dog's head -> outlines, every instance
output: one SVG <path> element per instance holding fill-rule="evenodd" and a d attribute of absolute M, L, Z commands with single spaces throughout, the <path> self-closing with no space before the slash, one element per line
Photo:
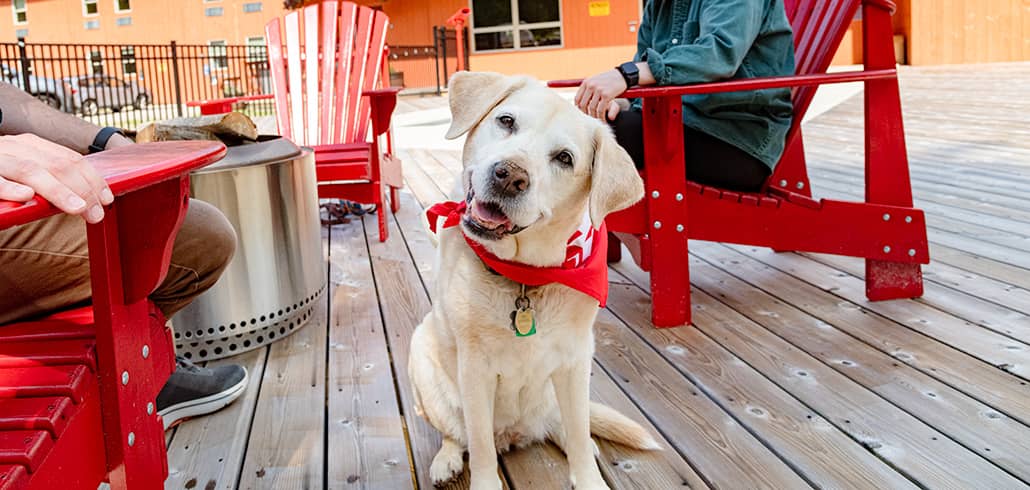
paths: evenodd
<path fill-rule="evenodd" d="M 517 235 L 525 239 L 540 233 L 568 233 L 557 238 L 565 240 L 587 211 L 595 229 L 609 213 L 626 208 L 643 197 L 643 184 L 628 154 L 616 142 L 608 126 L 584 114 L 554 92 L 533 79 L 480 72 L 459 72 L 454 75 L 449 85 L 452 122 L 446 137 L 453 139 L 468 133 L 463 156 L 463 182 L 469 209 L 462 224 L 467 235 L 484 244 L 513 241 Z"/>

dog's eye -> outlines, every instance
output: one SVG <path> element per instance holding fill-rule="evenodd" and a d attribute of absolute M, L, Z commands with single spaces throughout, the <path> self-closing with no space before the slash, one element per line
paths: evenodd
<path fill-rule="evenodd" d="M 563 150 L 556 154 L 554 158 L 558 162 L 564 166 L 569 167 L 573 167 L 573 157 L 571 153 L 567 150 Z"/>
<path fill-rule="evenodd" d="M 506 114 L 498 117 L 497 120 L 500 125 L 505 128 L 510 130 L 514 128 L 515 120 L 512 116 Z"/>

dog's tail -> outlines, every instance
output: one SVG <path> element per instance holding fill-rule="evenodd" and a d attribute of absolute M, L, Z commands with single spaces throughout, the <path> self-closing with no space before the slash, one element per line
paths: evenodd
<path fill-rule="evenodd" d="M 634 448 L 645 450 L 658 450 L 662 448 L 655 438 L 639 424 L 613 409 L 609 407 L 595 402 L 590 402 L 590 430 L 593 435 Z"/>

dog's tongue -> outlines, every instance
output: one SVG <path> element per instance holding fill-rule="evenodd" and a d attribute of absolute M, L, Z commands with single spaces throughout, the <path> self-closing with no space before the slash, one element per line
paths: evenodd
<path fill-rule="evenodd" d="M 490 228 L 495 229 L 502 227 L 511 228 L 511 221 L 495 206 L 487 205 L 480 201 L 476 201 L 471 209 L 473 216 L 476 220 Z"/>

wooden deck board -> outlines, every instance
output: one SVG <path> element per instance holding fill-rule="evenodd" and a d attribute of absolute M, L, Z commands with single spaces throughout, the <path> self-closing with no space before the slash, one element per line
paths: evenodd
<path fill-rule="evenodd" d="M 813 254 L 778 254 L 758 248 L 691 242 L 694 327 L 657 330 L 649 325 L 648 275 L 627 260 L 612 267 L 610 307 L 600 312 L 591 396 L 640 421 L 660 438 L 664 452 L 640 452 L 599 440 L 602 473 L 614 489 L 710 488 L 1030 488 L 1030 236 L 1030 99 L 1020 95 L 1018 79 L 1030 84 L 1030 63 L 902 70 L 902 90 L 915 202 L 927 211 L 933 263 L 925 267 L 926 293 L 922 299 L 873 303 L 865 301 L 862 260 Z M 401 193 L 402 211 L 389 217 L 391 240 L 379 244 L 372 216 L 332 228 L 329 241 L 332 317 L 325 302 L 309 325 L 273 346 L 220 362 L 243 362 L 251 371 L 251 385 L 242 399 L 219 414 L 186 422 L 170 435 L 170 489 L 359 488 L 431 488 L 427 470 L 441 440 L 434 429 L 414 414 L 406 368 L 410 335 L 429 307 L 435 252 L 424 232 L 422 206 L 445 199 L 461 171 L 459 151 L 405 147 L 402 152 L 408 189 Z M 813 187 L 818 197 L 862 197 L 861 95 L 806 123 L 805 134 Z M 550 443 L 500 455 L 501 482 L 511 490 L 568 488 L 564 455 Z M 446 98 L 402 99 L 397 113 L 446 108 Z M 446 488 L 468 489 L 467 472 Z"/>

